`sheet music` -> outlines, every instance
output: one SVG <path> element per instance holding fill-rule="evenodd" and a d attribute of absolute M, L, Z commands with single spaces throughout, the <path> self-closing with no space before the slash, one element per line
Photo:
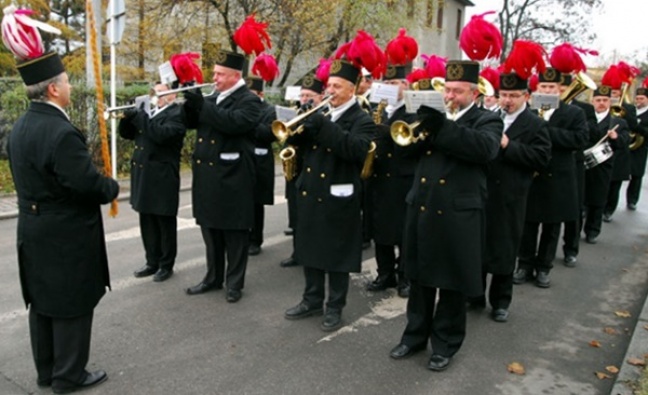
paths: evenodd
<path fill-rule="evenodd" d="M 297 116 L 297 111 L 295 108 L 276 105 L 275 108 L 276 113 L 276 117 L 278 121 L 285 122 L 290 120 Z"/>
<path fill-rule="evenodd" d="M 287 101 L 300 101 L 301 86 L 289 86 L 285 88 L 287 89 L 286 90 L 284 99 Z"/>
<path fill-rule="evenodd" d="M 531 95 L 531 101 L 530 108 L 537 110 L 543 109 L 542 110 L 556 109 L 559 107 L 559 103 L 560 99 L 558 95 L 552 94 L 543 94 L 535 92 Z"/>
<path fill-rule="evenodd" d="M 160 80 L 163 84 L 167 84 L 169 86 L 175 81 L 177 81 L 177 77 L 170 62 L 168 61 L 158 67 L 159 70 Z"/>
<path fill-rule="evenodd" d="M 371 86 L 369 101 L 372 103 L 379 103 L 384 100 L 389 104 L 394 105 L 398 102 L 399 87 L 395 85 L 392 85 L 374 82 Z"/>
<path fill-rule="evenodd" d="M 433 108 L 444 113 L 446 111 L 442 93 L 434 91 L 422 91 L 406 90 L 404 93 L 405 104 L 407 113 L 416 113 L 419 107 L 423 105 Z"/>
<path fill-rule="evenodd" d="M 146 113 L 150 118 L 151 112 L 151 96 L 149 95 L 143 95 L 135 98 L 135 104 L 136 108 L 141 108 L 142 103 L 144 103 L 143 108 Z"/>

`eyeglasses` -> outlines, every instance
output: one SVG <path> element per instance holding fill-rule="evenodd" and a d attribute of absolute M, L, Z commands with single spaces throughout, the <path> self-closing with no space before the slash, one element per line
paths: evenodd
<path fill-rule="evenodd" d="M 319 95 L 313 94 L 302 93 L 298 96 L 301 98 L 305 98 L 307 99 L 314 98 Z"/>
<path fill-rule="evenodd" d="M 523 97 L 524 95 L 520 93 L 504 93 L 500 92 L 500 98 L 503 99 L 519 99 Z"/>

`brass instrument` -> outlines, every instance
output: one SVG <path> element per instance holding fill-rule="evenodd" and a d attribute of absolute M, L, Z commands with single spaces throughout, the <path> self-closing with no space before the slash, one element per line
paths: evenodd
<path fill-rule="evenodd" d="M 373 165 L 375 158 L 375 154 L 377 147 L 376 143 L 373 141 L 371 141 L 367 154 L 364 161 L 360 176 L 362 180 L 368 179 L 373 173 Z"/>
<path fill-rule="evenodd" d="M 630 83 L 623 83 L 622 88 L 618 103 L 611 106 L 610 109 L 610 114 L 615 117 L 624 118 L 626 114 L 626 110 L 623 106 L 624 103 L 630 104 L 631 102 L 629 97 L 629 93 Z"/>
<path fill-rule="evenodd" d="M 481 94 L 485 96 L 491 96 L 495 95 L 495 90 L 492 84 L 485 78 L 479 75 L 478 80 L 478 89 Z"/>
<path fill-rule="evenodd" d="M 160 97 L 172 94 L 183 92 L 194 89 L 198 89 L 206 87 L 210 87 L 214 88 L 215 87 L 215 83 L 207 83 L 203 84 L 196 85 L 190 86 L 188 86 L 176 89 L 168 90 L 163 92 L 157 93 L 156 94 L 157 97 Z"/>
<path fill-rule="evenodd" d="M 596 84 L 588 75 L 581 71 L 582 72 L 577 73 L 571 84 L 567 88 L 560 96 L 560 100 L 566 103 L 570 102 L 583 92 L 588 89 L 592 90 L 596 90 L 597 86 Z"/>
<path fill-rule="evenodd" d="M 286 181 L 291 181 L 295 177 L 296 173 L 296 151 L 294 147 L 288 146 L 280 151 L 279 156 L 282 162 L 283 171 Z"/>
<path fill-rule="evenodd" d="M 439 93 L 443 93 L 445 86 L 445 79 L 441 77 L 433 77 L 433 78 L 429 80 L 429 83 L 433 90 L 439 92 Z M 412 90 L 421 90 L 421 83 L 417 81 L 412 84 Z"/>
<path fill-rule="evenodd" d="M 387 105 L 387 101 L 385 100 L 381 100 L 374 111 L 373 110 L 372 116 L 373 120 L 376 125 L 382 124 L 382 119 L 383 113 Z"/>
<path fill-rule="evenodd" d="M 423 140 L 427 137 L 428 133 L 424 131 L 420 132 L 417 136 L 414 136 L 414 133 L 417 127 L 420 125 L 421 121 L 417 121 L 413 123 L 409 124 L 403 121 L 398 120 L 394 122 L 391 126 L 390 130 L 390 134 L 394 142 L 400 146 L 407 146 L 413 143 Z"/>
<path fill-rule="evenodd" d="M 305 119 L 314 114 L 329 103 L 333 96 L 329 96 L 323 100 L 319 105 L 297 116 L 286 122 L 284 122 L 277 120 L 273 121 L 271 128 L 273 133 L 279 142 L 283 142 L 290 136 L 301 133 L 303 130 L 303 124 L 301 124 Z M 300 125 L 295 129 L 294 129 L 296 125 Z"/>
<path fill-rule="evenodd" d="M 631 132 L 629 133 L 630 139 L 629 150 L 633 151 L 639 148 L 643 145 L 645 138 L 641 135 L 635 132 Z"/>

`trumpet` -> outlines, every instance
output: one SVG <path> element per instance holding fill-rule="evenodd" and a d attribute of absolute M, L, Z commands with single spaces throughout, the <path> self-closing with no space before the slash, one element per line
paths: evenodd
<path fill-rule="evenodd" d="M 135 98 L 135 102 L 132 104 L 108 108 L 104 112 L 104 119 L 107 120 L 111 118 L 120 119 L 124 117 L 123 111 L 136 108 L 141 106 L 143 102 L 145 107 L 151 106 L 156 107 L 157 105 L 158 97 L 153 95 L 143 95 Z"/>
<path fill-rule="evenodd" d="M 156 97 L 160 97 L 178 93 L 183 92 L 194 89 L 199 89 L 209 87 L 215 88 L 215 83 L 204 83 L 206 84 L 201 84 L 197 85 L 189 86 L 184 87 L 165 91 L 164 92 L 156 93 Z"/>
<path fill-rule="evenodd" d="M 623 106 L 624 103 L 631 103 L 631 102 L 628 96 L 629 90 L 631 83 L 624 83 L 622 87 L 621 94 L 620 94 L 618 103 L 611 106 L 610 109 L 610 113 L 613 117 L 624 118 L 626 114 L 626 110 Z"/>
<path fill-rule="evenodd" d="M 413 143 L 424 140 L 427 137 L 428 133 L 424 131 L 420 132 L 417 136 L 413 136 L 416 129 L 421 123 L 421 121 L 417 121 L 410 124 L 400 120 L 394 122 L 391 126 L 390 130 L 390 134 L 393 141 L 398 145 L 403 147 L 411 145 Z"/>
<path fill-rule="evenodd" d="M 302 132 L 303 130 L 303 124 L 301 124 L 304 120 L 318 111 L 329 103 L 334 96 L 327 96 L 320 104 L 306 112 L 291 119 L 291 120 L 284 122 L 277 120 L 273 121 L 271 127 L 273 135 L 274 134 L 278 141 L 283 142 L 289 137 Z M 300 123 L 296 130 L 294 127 Z"/>

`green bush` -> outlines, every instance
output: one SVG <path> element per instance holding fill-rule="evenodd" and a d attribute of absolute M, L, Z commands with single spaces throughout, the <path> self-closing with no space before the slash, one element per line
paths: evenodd
<path fill-rule="evenodd" d="M 9 165 L 9 161 L 5 159 L 0 159 L 0 194 L 12 193 L 15 189 L 10 170 Z"/>

